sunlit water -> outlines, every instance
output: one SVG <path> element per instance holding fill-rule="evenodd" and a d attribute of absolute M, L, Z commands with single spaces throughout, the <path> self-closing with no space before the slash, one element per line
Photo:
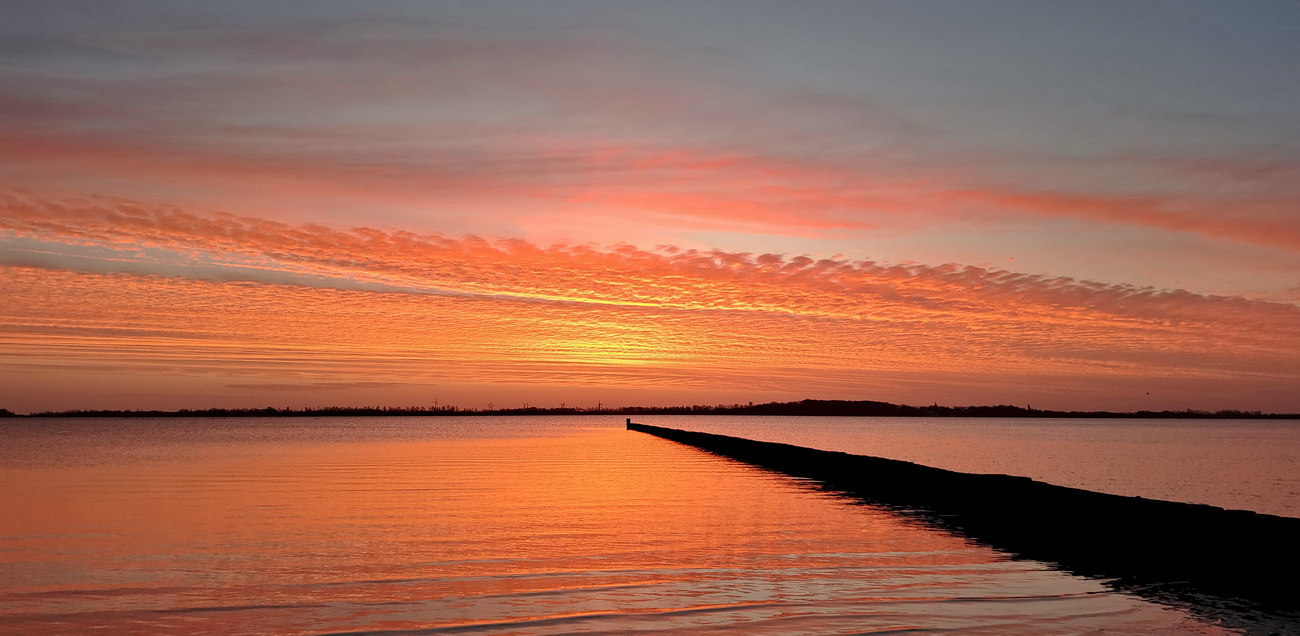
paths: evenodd
<path fill-rule="evenodd" d="M 879 509 L 819 491 L 810 484 L 622 428 L 613 418 L 527 418 L 376 418 L 185 420 L 26 420 L 0 423 L 0 484 L 0 632 L 18 634 L 308 634 L 357 632 L 538 634 L 634 632 L 768 634 L 821 634 L 952 630 L 971 634 L 1224 633 L 1184 612 L 1111 591 L 1105 585 L 1007 556 Z M 696 418 L 691 424 L 726 425 L 722 420 Z"/>

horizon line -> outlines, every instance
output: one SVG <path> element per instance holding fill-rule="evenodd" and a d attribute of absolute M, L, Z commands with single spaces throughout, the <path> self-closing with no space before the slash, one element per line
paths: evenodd
<path fill-rule="evenodd" d="M 1118 411 L 1036 409 L 1031 406 L 997 405 L 917 406 L 868 400 L 810 399 L 785 402 L 677 405 L 667 406 L 630 406 L 606 407 L 599 403 L 594 407 L 540 407 L 521 402 L 522 407 L 500 408 L 459 407 L 454 405 L 414 406 L 332 406 L 292 408 L 261 407 L 210 407 L 206 409 L 75 409 L 56 411 L 49 410 L 19 414 L 0 407 L 0 417 L 251 417 L 320 416 L 438 416 L 461 415 L 471 416 L 566 415 L 723 415 L 905 417 L 985 417 L 1116 418 L 1157 419 L 1163 418 L 1214 419 L 1300 419 L 1300 413 L 1268 413 L 1258 410 L 1221 409 L 1212 411 L 1199 409 Z"/>

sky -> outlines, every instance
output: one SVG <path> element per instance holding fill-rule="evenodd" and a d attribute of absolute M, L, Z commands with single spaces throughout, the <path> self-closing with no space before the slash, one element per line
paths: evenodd
<path fill-rule="evenodd" d="M 0 0 L 0 408 L 15 410 L 358 406 L 556 407 L 738 403 L 821 398 L 950 405 L 1007 404 L 1066 410 L 1227 409 L 1300 412 L 1300 4 L 1291 1 L 831 1 L 226 1 Z"/>

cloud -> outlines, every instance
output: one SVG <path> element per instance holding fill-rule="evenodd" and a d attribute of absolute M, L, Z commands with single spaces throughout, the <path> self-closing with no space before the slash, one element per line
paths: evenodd
<path fill-rule="evenodd" d="M 533 145 L 527 138 L 510 139 L 486 129 L 475 142 L 461 147 L 445 146 L 430 153 L 387 150 L 368 159 L 307 147 L 268 152 L 215 148 L 189 148 L 156 141 L 90 137 L 69 139 L 37 133 L 0 133 L 0 142 L 19 151 L 9 170 L 21 164 L 120 178 L 144 174 L 217 189 L 269 194 L 325 206 L 342 201 L 411 209 L 441 208 L 439 214 L 466 223 L 472 210 L 487 209 L 494 225 L 527 221 L 533 206 L 547 205 L 563 218 L 636 214 L 649 223 L 676 229 L 721 230 L 823 238 L 885 227 L 936 227 L 955 219 L 984 226 L 1012 219 L 1081 219 L 1104 226 L 1138 226 L 1300 253 L 1300 194 L 1285 185 L 1295 168 L 1289 164 L 1207 159 L 1175 162 L 1159 169 L 1206 182 L 1205 176 L 1257 184 L 1251 189 L 1174 190 L 1121 194 L 1082 190 L 1065 186 L 1045 190 L 1011 182 L 987 185 L 989 178 L 936 166 L 912 173 L 910 160 L 893 167 L 889 156 L 869 157 L 851 169 L 839 159 L 795 159 L 698 148 L 592 145 L 575 142 Z"/>
<path fill-rule="evenodd" d="M 426 229 L 454 225 L 468 232 L 524 234 L 560 219 L 568 227 L 590 226 L 595 219 L 630 217 L 671 232 L 720 231 L 825 239 L 882 229 L 943 228 L 955 222 L 992 226 L 1009 219 L 1080 219 L 1102 227 L 1137 226 L 1300 253 L 1296 160 L 1282 148 L 1243 147 L 1164 156 L 1147 147 L 1094 157 L 1045 150 L 1013 156 L 850 90 L 834 91 L 780 82 L 723 51 L 611 30 L 573 30 L 561 33 L 471 30 L 436 23 L 402 24 L 372 22 L 308 27 L 223 29 L 38 37 L 13 48 L 0 78 L 8 89 L 0 102 L 0 144 L 12 150 L 0 166 L 11 182 L 48 185 L 52 191 L 88 191 L 86 179 L 106 179 L 120 193 L 152 197 L 160 187 L 198 192 L 195 196 L 263 216 L 292 219 L 291 209 L 347 208 L 334 221 L 362 210 L 378 226 Z M 94 62 L 105 55 L 116 61 L 106 68 Z"/>
<path fill-rule="evenodd" d="M 894 265 L 865 260 L 830 259 L 673 248 L 644 249 L 625 244 L 602 248 L 591 245 L 538 246 L 526 241 L 380 231 L 368 228 L 340 231 L 316 225 L 295 225 L 223 214 L 207 215 L 117 199 L 52 200 L 18 192 L 0 195 L 0 230 L 9 236 L 7 263 L 100 272 L 125 272 L 221 281 L 245 280 L 273 284 L 398 293 L 431 293 L 666 309 L 759 312 L 840 319 L 919 320 L 928 317 L 1018 317 L 1050 322 L 1130 323 L 1154 326 L 1212 324 L 1294 333 L 1296 306 L 1094 282 L 959 265 Z"/>
<path fill-rule="evenodd" d="M 412 386 L 408 383 L 388 382 L 361 382 L 317 382 L 302 384 L 279 383 L 233 384 L 227 384 L 225 388 L 261 391 L 298 392 L 318 392 L 325 390 L 376 389 L 394 388 Z"/>
<path fill-rule="evenodd" d="M 1011 186 L 951 192 L 947 195 L 954 200 L 1047 217 L 1087 219 L 1112 224 L 1143 226 L 1178 232 L 1194 233 L 1213 239 L 1222 239 L 1300 252 L 1300 217 L 1294 211 L 1300 208 L 1300 196 L 1289 195 L 1245 198 L 1223 198 L 1161 194 L 1139 195 L 1116 195 L 1092 193 L 1040 191 Z M 1219 165 L 1217 169 L 1231 169 Z"/>
<path fill-rule="evenodd" d="M 311 201 L 342 197 L 366 204 L 438 210 L 439 217 L 491 207 L 498 223 L 508 221 L 512 201 L 546 201 L 570 211 L 609 205 L 700 223 L 811 232 L 871 225 L 841 216 L 834 192 L 844 175 L 815 176 L 800 156 L 860 155 L 926 132 L 923 126 L 860 97 L 772 86 L 745 65 L 711 50 L 613 32 L 573 32 L 561 34 L 467 33 L 436 25 L 369 24 L 298 29 L 165 32 L 78 36 L 77 41 L 45 41 L 46 56 L 5 71 L 13 108 L 0 111 L 0 143 L 15 150 L 5 162 L 15 178 L 64 184 L 94 176 L 144 186 L 182 184 L 223 197 L 245 191 L 244 206 L 269 194 Z M 70 70 L 96 50 L 138 61 L 117 72 L 89 73 Z"/>
<path fill-rule="evenodd" d="M 1238 390 L 1294 386 L 1300 345 L 1300 306 L 1094 282 L 959 265 L 890 264 L 865 260 L 627 245 L 538 245 L 526 241 L 288 224 L 255 218 L 208 214 L 114 198 L 54 199 L 12 190 L 0 197 L 0 296 L 0 360 L 6 368 L 38 377 L 184 377 L 238 390 L 385 390 L 429 384 L 574 386 L 804 395 L 842 395 L 866 387 L 898 386 L 899 378 L 931 386 L 1002 387 L 1049 377 L 1058 385 L 1113 386 L 1120 380 L 1202 386 L 1217 384 L 1225 397 Z"/>

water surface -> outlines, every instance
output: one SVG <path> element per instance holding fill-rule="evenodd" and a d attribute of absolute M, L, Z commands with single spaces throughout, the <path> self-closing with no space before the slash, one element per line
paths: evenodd
<path fill-rule="evenodd" d="M 360 632 L 548 634 L 594 632 L 818 634 L 956 630 L 960 633 L 1074 634 L 1091 631 L 1214 634 L 1229 631 L 1179 609 L 1155 605 L 1036 562 L 1022 561 L 880 509 L 820 491 L 813 485 L 631 431 L 603 418 L 369 418 L 185 420 L 25 420 L 0 424 L 6 443 L 0 453 L 0 630 L 7 633 L 222 634 L 318 634 Z"/>
<path fill-rule="evenodd" d="M 1116 494 L 1195 503 L 1300 518 L 1300 420 L 977 418 L 656 416 L 636 418 L 650 424 L 908 461 L 962 472 L 1011 474 L 1056 484 Z"/>

